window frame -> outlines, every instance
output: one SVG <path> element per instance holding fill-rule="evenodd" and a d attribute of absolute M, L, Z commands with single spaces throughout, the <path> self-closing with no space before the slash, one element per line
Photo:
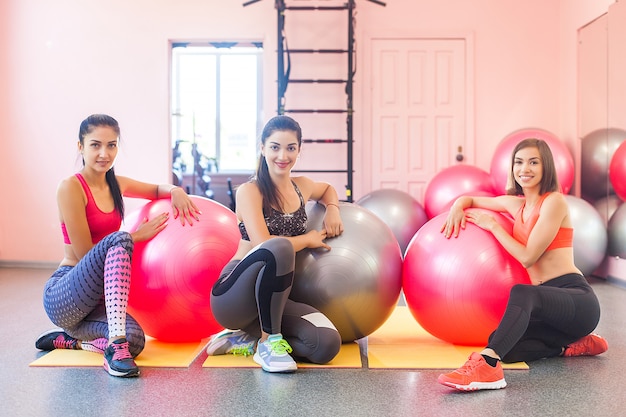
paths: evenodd
<path fill-rule="evenodd" d="M 254 164 L 248 168 L 243 166 L 225 170 L 221 169 L 221 152 L 223 147 L 222 126 L 221 90 L 220 85 L 222 81 L 220 70 L 222 57 L 236 55 L 251 55 L 256 57 L 256 115 L 254 123 L 255 127 L 254 143 L 257 144 L 262 124 L 263 106 L 263 42 L 240 41 L 228 42 L 221 41 L 217 42 L 176 42 L 170 41 L 170 75 L 169 79 L 170 99 L 170 143 L 173 149 L 178 140 L 182 138 L 184 130 L 183 123 L 179 122 L 182 108 L 178 75 L 180 71 L 180 64 L 179 57 L 183 55 L 198 54 L 215 56 L 215 122 L 215 149 L 205 150 L 199 150 L 210 156 L 213 152 L 216 166 L 216 172 L 233 173 L 248 173 L 254 171 Z"/>

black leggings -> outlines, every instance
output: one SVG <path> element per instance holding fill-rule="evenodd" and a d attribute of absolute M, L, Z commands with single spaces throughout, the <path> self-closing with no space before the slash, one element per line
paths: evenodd
<path fill-rule="evenodd" d="M 43 299 L 44 308 L 50 320 L 71 336 L 78 339 L 88 341 L 96 339 L 109 337 L 108 322 L 104 299 L 104 281 L 105 259 L 110 248 L 121 247 L 132 256 L 134 243 L 129 233 L 119 231 L 106 236 L 99 242 L 74 266 L 62 266 L 57 269 L 45 284 Z M 145 336 L 141 327 L 134 318 L 126 314 L 126 337 L 129 343 L 129 350 L 133 356 L 137 356 L 143 349 L 145 344 Z"/>
<path fill-rule="evenodd" d="M 311 306 L 288 299 L 294 278 L 295 254 L 292 244 L 285 238 L 273 238 L 263 243 L 254 249 L 241 260 L 233 260 L 225 266 L 211 293 L 211 307 L 214 317 L 223 327 L 231 329 L 240 329 L 255 337 L 261 337 L 261 329 L 265 332 L 271 334 L 281 333 L 292 347 L 294 357 L 315 363 L 327 363 L 335 357 L 341 346 L 341 336 L 327 317 Z"/>
<path fill-rule="evenodd" d="M 595 294 L 583 275 L 575 274 L 567 274 L 548 281 L 538 286 L 518 284 L 512 287 L 509 300 L 503 317 L 497 329 L 490 335 L 487 347 L 492 349 L 506 362 L 531 361 L 560 355 L 564 347 L 592 332 L 598 324 L 600 316 L 600 306 Z"/>

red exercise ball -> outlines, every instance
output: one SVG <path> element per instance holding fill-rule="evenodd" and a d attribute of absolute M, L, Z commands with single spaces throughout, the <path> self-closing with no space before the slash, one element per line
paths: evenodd
<path fill-rule="evenodd" d="M 558 137 L 551 133 L 541 129 L 529 128 L 516 131 L 505 137 L 498 145 L 491 161 L 490 172 L 491 179 L 493 186 L 493 190 L 496 195 L 502 195 L 506 193 L 508 174 L 511 169 L 512 153 L 518 143 L 525 139 L 532 138 L 544 140 L 548 145 L 552 153 L 559 182 L 561 186 L 561 191 L 565 194 L 569 193 L 573 183 L 575 171 L 574 166 L 574 160 L 571 153 L 567 147 Z"/>
<path fill-rule="evenodd" d="M 140 323 L 147 335 L 165 342 L 191 342 L 200 340 L 223 329 L 213 318 L 210 306 L 210 292 L 222 269 L 235 253 L 240 237 L 235 214 L 223 205 L 203 197 L 190 196 L 202 213 L 199 222 L 183 226 L 171 215 L 166 228 L 152 239 L 146 242 L 138 242 L 135 246 L 132 259 L 131 283 L 128 312 Z M 134 231 L 144 218 L 152 218 L 162 212 L 171 212 L 171 203 L 168 198 L 150 202 L 127 216 L 124 223 L 124 230 Z"/>
<path fill-rule="evenodd" d="M 444 212 L 454 201 L 458 197 L 462 195 L 493 195 L 492 191 L 491 178 L 487 172 L 475 166 L 463 164 L 459 164 L 444 169 L 437 173 L 427 185 L 424 198 L 424 208 L 429 219 Z"/>
<path fill-rule="evenodd" d="M 447 239 L 440 231 L 448 213 L 444 213 L 430 220 L 417 232 L 408 246 L 403 265 L 403 286 L 406 302 L 413 316 L 424 329 L 435 337 L 456 345 L 481 346 L 486 345 L 488 337 L 496 328 L 503 315 L 508 300 L 511 287 L 516 284 L 531 284 L 526 269 L 502 247 L 492 234 L 469 222 L 456 238 Z M 510 234 L 512 230 L 512 221 L 499 213 L 488 211 Z"/>
<path fill-rule="evenodd" d="M 626 141 L 623 141 L 618 147 L 611 158 L 609 168 L 609 178 L 615 192 L 615 193 L 621 200 L 626 201 Z"/>

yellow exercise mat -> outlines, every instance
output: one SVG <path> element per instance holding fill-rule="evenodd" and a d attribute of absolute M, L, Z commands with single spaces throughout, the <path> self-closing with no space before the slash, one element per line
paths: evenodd
<path fill-rule="evenodd" d="M 398 306 L 386 322 L 368 337 L 368 343 L 367 352 L 369 368 L 374 369 L 455 369 L 464 364 L 472 352 L 482 350 L 485 346 L 459 346 L 448 343 L 437 338 L 425 331 L 413 317 L 408 307 Z M 504 369 L 530 369 L 526 363 L 501 364 Z"/>
<path fill-rule="evenodd" d="M 361 368 L 362 366 L 359 345 L 356 343 L 346 343 L 341 346 L 340 351 L 332 361 L 326 364 L 297 363 L 299 368 Z M 208 356 L 202 366 L 206 368 L 249 368 L 260 367 L 252 358 L 252 356 L 237 356 L 228 354 L 226 355 Z"/>
<path fill-rule="evenodd" d="M 136 362 L 139 367 L 162 367 L 183 368 L 188 367 L 198 356 L 206 346 L 208 339 L 199 342 L 187 343 L 166 343 L 147 336 L 145 348 L 140 355 L 136 358 Z M 56 349 L 44 355 L 31 363 L 30 366 L 35 367 L 80 367 L 103 366 L 103 355 L 87 351 L 77 350 Z"/>

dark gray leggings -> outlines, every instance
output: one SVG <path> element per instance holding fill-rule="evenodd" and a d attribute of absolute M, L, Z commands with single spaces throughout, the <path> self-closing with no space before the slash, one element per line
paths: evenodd
<path fill-rule="evenodd" d="M 292 284 L 295 264 L 295 251 L 287 238 L 273 238 L 261 244 L 241 260 L 232 261 L 225 266 L 211 293 L 211 307 L 214 317 L 224 328 L 241 329 L 256 337 L 260 337 L 262 328 L 267 333 L 281 333 L 292 347 L 294 357 L 314 363 L 327 363 L 335 357 L 341 346 L 341 336 L 331 322 L 320 312 L 311 306 L 288 299 Z"/>
<path fill-rule="evenodd" d="M 108 338 L 108 325 L 104 299 L 104 269 L 105 259 L 109 248 L 119 246 L 125 249 L 132 258 L 134 243 L 129 233 L 120 231 L 108 235 L 99 242 L 74 266 L 61 266 L 52 275 L 45 284 L 43 299 L 44 308 L 50 320 L 71 336 L 81 340 L 93 340 L 99 338 Z M 141 327 L 134 318 L 127 314 L 126 325 L 126 337 L 129 343 L 129 349 L 132 355 L 136 356 L 143 350 L 145 343 L 145 336 Z"/>
<path fill-rule="evenodd" d="M 511 289 L 510 296 L 504 315 L 498 327 L 489 338 L 488 347 L 492 349 L 506 362 L 531 361 L 560 355 L 563 348 L 593 331 L 599 322 L 600 308 L 597 298 L 591 287 L 583 276 L 578 274 L 567 274 L 548 281 L 538 286 L 517 284 Z"/>

